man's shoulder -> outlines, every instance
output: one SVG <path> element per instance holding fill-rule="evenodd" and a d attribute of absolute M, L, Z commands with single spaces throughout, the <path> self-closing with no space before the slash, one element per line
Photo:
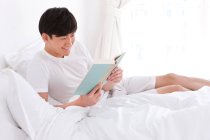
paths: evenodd
<path fill-rule="evenodd" d="M 44 53 L 43 54 L 43 50 L 41 50 L 37 52 L 32 59 L 31 61 L 33 65 L 35 63 L 38 64 L 43 64 L 48 61 L 48 60 Z"/>
<path fill-rule="evenodd" d="M 27 67 L 27 76 L 30 76 L 35 74 L 36 72 L 36 74 L 41 73 L 48 73 L 49 69 L 48 68 L 48 61 L 43 54 L 42 51 L 40 51 L 36 53 L 33 58 L 30 62 Z"/>
<path fill-rule="evenodd" d="M 47 60 L 47 57 L 45 53 L 44 54 L 44 50 L 41 50 L 39 51 L 34 55 L 33 60 Z"/>

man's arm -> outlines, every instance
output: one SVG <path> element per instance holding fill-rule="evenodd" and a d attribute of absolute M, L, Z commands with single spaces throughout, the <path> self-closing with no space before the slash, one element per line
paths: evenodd
<path fill-rule="evenodd" d="M 101 83 L 97 85 L 91 92 L 86 95 L 81 96 L 76 100 L 71 102 L 65 103 L 61 105 L 55 105 L 55 107 L 60 107 L 64 109 L 67 107 L 72 106 L 79 106 L 84 107 L 93 105 L 97 103 L 101 95 Z M 46 92 L 40 92 L 39 95 L 44 99 L 46 100 L 44 101 L 48 101 L 48 93 Z"/>

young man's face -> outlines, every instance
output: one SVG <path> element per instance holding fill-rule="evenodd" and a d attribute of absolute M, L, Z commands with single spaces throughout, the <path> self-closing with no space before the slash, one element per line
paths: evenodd
<path fill-rule="evenodd" d="M 42 37 L 45 42 L 45 50 L 50 54 L 56 57 L 60 57 L 61 58 L 65 56 L 68 56 L 70 54 L 70 50 L 75 40 L 75 36 L 74 33 L 71 33 L 64 36 L 60 36 L 52 35 L 52 38 L 50 38 L 50 36 L 44 33 L 43 32 Z"/>

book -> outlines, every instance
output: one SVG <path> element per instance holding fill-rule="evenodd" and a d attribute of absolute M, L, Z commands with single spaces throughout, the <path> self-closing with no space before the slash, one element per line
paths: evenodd
<path fill-rule="evenodd" d="M 98 83 L 102 82 L 102 84 L 104 84 L 106 80 L 111 73 L 113 69 L 117 67 L 122 59 L 124 57 L 125 53 L 123 53 L 117 56 L 112 60 L 101 60 L 97 61 L 93 64 L 88 72 L 77 88 L 74 93 L 76 95 L 85 95 L 89 93 Z"/>

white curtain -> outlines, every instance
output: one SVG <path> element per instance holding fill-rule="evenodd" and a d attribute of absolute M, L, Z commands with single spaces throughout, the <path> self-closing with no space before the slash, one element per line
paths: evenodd
<path fill-rule="evenodd" d="M 122 14 L 121 21 L 121 29 L 122 45 L 126 51 L 126 60 L 123 59 L 123 63 L 124 73 L 127 75 L 155 75 L 164 74 L 170 72 L 191 76 L 196 76 L 210 79 L 210 29 L 210 0 L 134 0 L 135 4 L 128 6 L 131 6 L 120 13 Z"/>
<path fill-rule="evenodd" d="M 122 48 L 121 31 L 121 24 L 120 20 L 121 16 L 121 9 L 128 4 L 132 0 L 106 0 L 105 3 L 104 18 L 104 22 L 103 27 L 100 32 L 101 32 L 99 37 L 96 49 L 94 54 L 94 58 L 107 59 L 112 58 L 118 54 L 122 52 Z"/>

